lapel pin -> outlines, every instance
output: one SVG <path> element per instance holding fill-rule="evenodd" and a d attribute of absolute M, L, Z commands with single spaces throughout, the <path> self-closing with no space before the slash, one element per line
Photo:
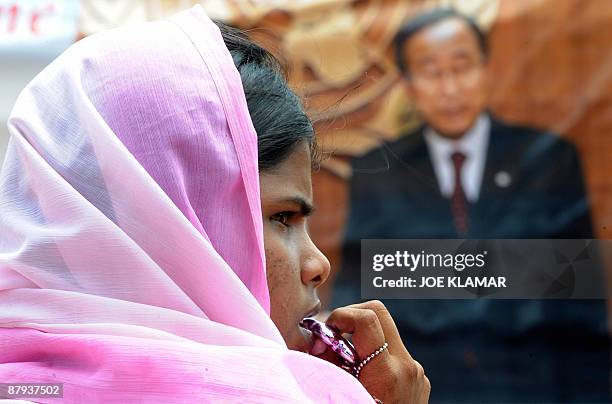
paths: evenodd
<path fill-rule="evenodd" d="M 512 179 L 509 173 L 505 171 L 500 171 L 495 174 L 494 181 L 497 186 L 501 188 L 506 188 L 511 184 L 512 180 Z"/>

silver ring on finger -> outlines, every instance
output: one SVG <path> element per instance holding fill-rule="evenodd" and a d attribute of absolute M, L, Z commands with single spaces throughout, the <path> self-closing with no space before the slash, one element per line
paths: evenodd
<path fill-rule="evenodd" d="M 384 344 L 379 348 L 368 356 L 358 364 L 354 366 L 353 371 L 354 376 L 358 379 L 361 371 L 365 365 L 369 363 L 370 361 L 383 352 L 388 349 L 388 343 L 384 341 Z"/>

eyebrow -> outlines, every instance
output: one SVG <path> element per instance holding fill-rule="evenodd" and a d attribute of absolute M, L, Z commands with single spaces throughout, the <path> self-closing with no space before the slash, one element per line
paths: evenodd
<path fill-rule="evenodd" d="M 311 203 L 304 198 L 299 196 L 291 197 L 292 198 L 283 199 L 282 202 L 294 204 L 299 206 L 300 214 L 304 216 L 310 216 L 314 213 L 315 209 L 312 203 Z"/>
<path fill-rule="evenodd" d="M 468 58 L 470 57 L 470 52 L 460 48 L 461 49 L 457 49 L 453 52 L 453 56 L 455 57 L 459 57 Z"/>

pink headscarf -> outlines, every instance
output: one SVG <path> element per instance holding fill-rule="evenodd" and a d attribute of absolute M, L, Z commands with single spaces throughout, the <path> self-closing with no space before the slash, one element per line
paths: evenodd
<path fill-rule="evenodd" d="M 10 144 L 0 177 L 0 381 L 64 383 L 64 400 L 70 402 L 200 402 L 305 402 L 366 402 L 372 399 L 353 377 L 333 365 L 303 353 L 288 350 L 269 315 L 257 164 L 257 142 L 238 73 L 219 31 L 198 6 L 169 20 L 105 32 L 79 41 L 39 74 L 20 95 L 9 120 Z"/>

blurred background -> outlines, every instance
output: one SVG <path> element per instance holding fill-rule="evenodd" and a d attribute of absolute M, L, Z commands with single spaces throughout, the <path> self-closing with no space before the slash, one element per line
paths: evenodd
<path fill-rule="evenodd" d="M 320 145 L 329 155 L 313 178 L 317 214 L 312 218 L 311 231 L 315 241 L 332 262 L 332 276 L 322 293 L 323 303 L 329 303 L 332 288 L 343 258 L 342 246 L 348 217 L 353 158 L 410 133 L 422 123 L 407 93 L 395 63 L 392 42 L 402 23 L 414 15 L 432 7 L 451 6 L 475 19 L 489 38 L 490 56 L 487 66 L 490 83 L 488 109 L 498 118 L 520 125 L 552 132 L 574 144 L 581 158 L 584 184 L 589 197 L 594 238 L 612 239 L 612 46 L 612 0 L 217 0 L 0 0 L 0 161 L 3 156 L 8 138 L 6 119 L 19 92 L 38 72 L 72 43 L 83 37 L 109 28 L 162 18 L 200 3 L 211 17 L 246 30 L 252 38 L 262 43 L 278 57 L 286 68 L 291 85 L 304 99 L 308 110 L 316 124 Z"/>
<path fill-rule="evenodd" d="M 612 238 L 612 79 L 612 2 L 603 0 L 276 0 L 0 0 L 0 153 L 3 157 L 8 134 L 5 123 L 17 95 L 29 80 L 64 49 L 79 38 L 108 28 L 161 18 L 200 3 L 212 17 L 249 30 L 250 34 L 271 49 L 287 66 L 292 85 L 305 99 L 311 115 L 316 121 L 321 145 L 333 154 L 314 177 L 318 209 L 312 225 L 313 235 L 337 267 L 340 259 L 338 247 L 342 234 L 346 208 L 346 182 L 351 175 L 348 159 L 376 146 L 383 139 L 392 139 L 418 125 L 418 119 L 412 111 L 393 60 L 392 40 L 402 21 L 421 10 L 438 5 L 451 5 L 475 18 L 489 35 L 491 54 L 489 68 L 493 78 L 489 108 L 500 118 L 533 127 L 549 129 L 574 142 L 582 157 L 587 186 L 591 199 L 595 234 L 600 238 Z"/>

